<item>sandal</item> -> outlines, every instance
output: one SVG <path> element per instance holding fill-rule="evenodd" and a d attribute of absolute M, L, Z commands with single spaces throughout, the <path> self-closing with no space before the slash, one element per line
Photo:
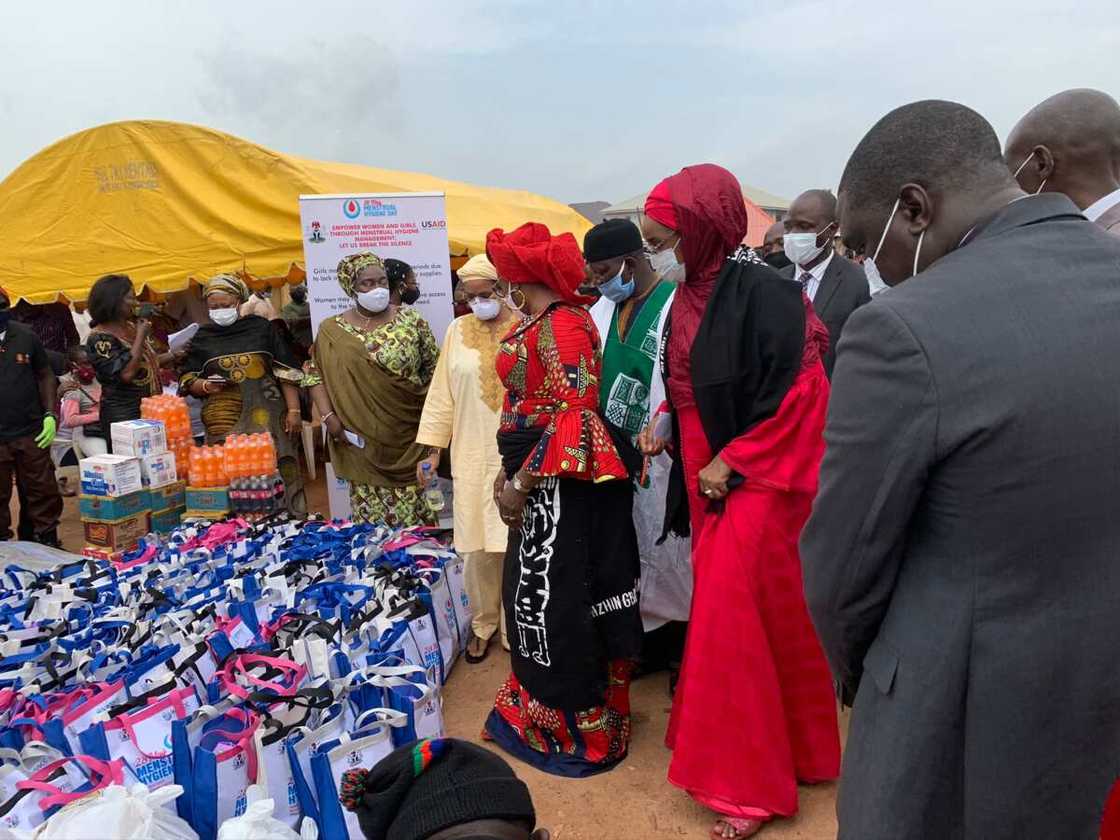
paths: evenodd
<path fill-rule="evenodd" d="M 470 664 L 476 664 L 480 663 L 486 659 L 488 655 L 491 640 L 482 640 L 477 636 L 472 634 L 471 638 L 468 642 L 468 646 L 465 655 L 466 662 Z M 483 642 L 482 654 L 471 654 L 470 647 L 473 642 Z"/>
<path fill-rule="evenodd" d="M 743 819 L 724 816 L 718 818 L 711 832 L 711 840 L 742 840 L 753 836 L 761 830 L 765 823 L 756 819 Z"/>

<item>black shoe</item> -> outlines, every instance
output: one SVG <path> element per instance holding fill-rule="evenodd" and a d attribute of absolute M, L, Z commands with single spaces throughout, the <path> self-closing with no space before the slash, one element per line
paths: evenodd
<path fill-rule="evenodd" d="M 51 529 L 37 535 L 33 541 L 45 546 L 54 548 L 61 549 L 62 545 L 57 534 L 57 529 Z"/>

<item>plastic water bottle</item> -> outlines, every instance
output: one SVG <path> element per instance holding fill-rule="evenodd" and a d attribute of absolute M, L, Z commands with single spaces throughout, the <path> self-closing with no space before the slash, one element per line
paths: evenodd
<path fill-rule="evenodd" d="M 425 480 L 424 487 L 424 497 L 430 507 L 433 511 L 440 511 L 445 507 L 445 502 L 443 494 L 439 487 L 438 480 L 438 476 L 432 468 L 430 463 L 426 462 L 422 464 L 422 472 Z"/>

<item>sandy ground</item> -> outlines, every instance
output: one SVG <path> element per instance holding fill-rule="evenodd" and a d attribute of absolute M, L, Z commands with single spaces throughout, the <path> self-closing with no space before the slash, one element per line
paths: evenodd
<path fill-rule="evenodd" d="M 554 840 L 586 840 L 708 838 L 714 816 L 666 781 L 670 753 L 663 744 L 670 706 L 666 674 L 655 674 L 637 681 L 632 688 L 633 734 L 629 758 L 612 772 L 586 781 L 549 776 L 514 761 L 515 771 L 530 787 L 541 825 L 550 829 Z M 497 690 L 509 670 L 508 656 L 495 644 L 485 662 L 473 666 L 459 660 L 444 691 L 444 715 L 449 734 L 482 743 L 479 735 Z M 834 784 L 801 788 L 799 816 L 774 822 L 757 835 L 764 840 L 832 840 L 836 835 Z M 83 540 L 76 499 L 66 499 L 60 535 L 67 550 L 79 552 Z M 320 472 L 319 480 L 308 485 L 309 509 L 327 510 L 325 486 Z M 722 710 L 729 721 L 734 710 Z M 846 716 L 841 722 L 842 731 L 846 729 Z M 63 472 L 74 477 L 74 469 Z"/>

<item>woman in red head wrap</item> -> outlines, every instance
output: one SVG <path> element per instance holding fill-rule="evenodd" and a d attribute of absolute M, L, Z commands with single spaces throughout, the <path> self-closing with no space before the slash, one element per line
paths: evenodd
<path fill-rule="evenodd" d="M 506 388 L 497 441 L 504 465 L 493 488 L 502 518 L 514 531 L 504 562 L 503 589 L 513 673 L 500 690 L 486 726 L 486 735 L 512 754 L 548 773 L 583 777 L 609 769 L 626 756 L 629 737 L 629 688 L 631 663 L 639 651 L 642 629 L 638 606 L 639 555 L 633 523 L 631 474 L 641 468 L 641 458 L 624 437 L 613 433 L 599 416 L 600 342 L 578 289 L 586 277 L 581 249 L 570 234 L 553 237 L 543 224 L 527 224 L 512 232 L 490 231 L 486 251 L 498 274 L 497 292 L 525 317 L 501 343 L 495 366 Z"/>
<path fill-rule="evenodd" d="M 675 442 L 677 479 L 667 505 L 666 530 L 693 535 L 694 593 L 688 639 L 666 742 L 674 751 L 668 779 L 721 815 L 711 834 L 719 839 L 753 836 L 770 817 L 794 815 L 798 807 L 797 783 L 835 779 L 839 772 L 840 749 L 832 680 L 804 602 L 797 542 L 816 491 L 828 389 L 821 361 L 828 335 L 796 283 L 785 280 L 741 244 L 746 232 L 746 211 L 737 179 L 719 166 L 690 166 L 658 185 L 648 196 L 642 227 L 654 263 L 672 263 L 684 277 L 672 305 L 664 363 Z M 654 433 L 656 421 L 639 438 L 643 450 L 654 455 L 668 444 Z"/>

